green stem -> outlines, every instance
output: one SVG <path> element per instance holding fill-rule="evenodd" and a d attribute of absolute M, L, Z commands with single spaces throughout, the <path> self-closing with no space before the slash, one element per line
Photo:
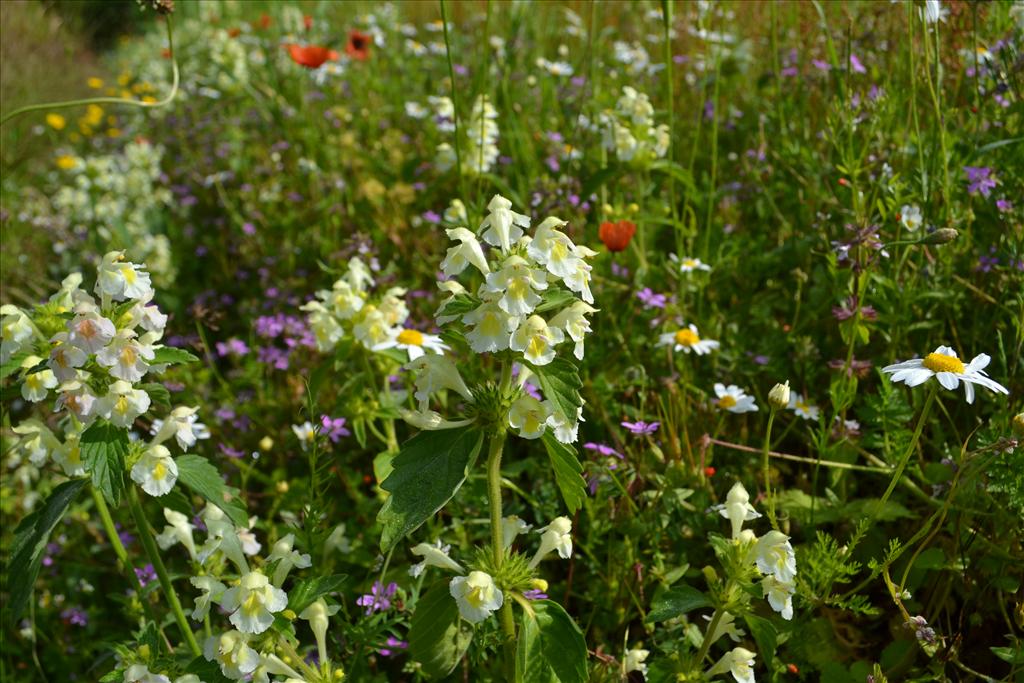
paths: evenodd
<path fill-rule="evenodd" d="M 775 408 L 771 408 L 769 415 L 762 452 L 762 465 L 766 499 L 768 504 L 768 514 L 769 520 L 773 529 L 779 530 L 775 512 L 775 502 L 771 492 L 769 457 L 771 442 L 771 433 L 776 413 Z"/>
<path fill-rule="evenodd" d="M 711 638 L 718 626 L 725 611 L 719 608 L 715 612 L 709 625 L 705 633 L 697 659 L 697 664 L 701 665 L 709 650 L 711 644 Z"/>
<path fill-rule="evenodd" d="M 492 553 L 495 574 L 499 574 L 505 557 L 501 489 L 501 462 L 504 444 L 507 436 L 505 422 L 495 426 L 495 431 L 490 437 L 487 467 L 488 497 L 490 516 Z M 505 637 L 503 647 L 505 674 L 507 680 L 513 680 L 514 674 L 516 636 L 511 600 L 506 599 L 501 609 L 500 620 Z M 507 393 L 511 383 L 511 362 L 505 361 L 502 366 L 500 384 L 500 391 L 503 396 Z"/>
<path fill-rule="evenodd" d="M 129 490 L 129 502 L 132 514 L 135 520 L 138 533 L 147 556 L 154 568 L 163 591 L 177 623 L 188 645 L 194 656 L 200 656 L 202 652 L 182 608 L 165 566 L 162 561 L 155 539 L 139 500 L 136 489 L 133 485 Z"/>
<path fill-rule="evenodd" d="M 115 97 L 100 97 L 79 99 L 29 105 L 17 109 L 0 118 L 0 126 L 17 117 L 29 112 L 45 110 L 49 111 L 77 106 L 93 104 L 120 104 L 145 108 L 157 108 L 165 106 L 173 101 L 177 93 L 179 84 L 179 70 L 175 59 L 171 18 L 168 14 L 165 17 L 172 68 L 172 88 L 168 95 L 162 100 L 150 103 L 138 101 L 131 99 Z"/>
<path fill-rule="evenodd" d="M 443 31 L 451 89 L 451 96 L 454 119 L 454 144 L 456 155 L 456 165 L 461 195 L 464 201 L 469 200 L 466 190 L 464 177 L 462 169 L 462 162 L 461 147 L 459 138 L 461 130 L 456 94 L 456 84 L 449 38 L 447 14 L 445 0 L 439 0 L 443 27 Z"/>

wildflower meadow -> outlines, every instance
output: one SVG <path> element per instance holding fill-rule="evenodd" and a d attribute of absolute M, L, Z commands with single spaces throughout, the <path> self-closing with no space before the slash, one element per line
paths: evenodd
<path fill-rule="evenodd" d="M 0 110 L 2 325 L 0 680 L 129 683 L 335 683 L 339 681 L 732 682 L 1024 681 L 1024 2 L 968 0 L 426 1 L 28 0 L 0 3 L 3 48 Z"/>

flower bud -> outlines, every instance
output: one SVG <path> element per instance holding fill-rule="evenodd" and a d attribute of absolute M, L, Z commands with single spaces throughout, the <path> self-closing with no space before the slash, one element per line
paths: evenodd
<path fill-rule="evenodd" d="M 1015 433 L 1020 435 L 1024 435 L 1024 411 L 1014 416 L 1012 420 L 1012 427 Z"/>
<path fill-rule="evenodd" d="M 790 399 L 790 390 L 788 379 L 784 384 L 776 384 L 770 391 L 768 397 L 768 401 L 772 408 L 778 410 L 784 409 L 788 406 Z"/>
<path fill-rule="evenodd" d="M 938 245 L 947 243 L 956 239 L 959 234 L 956 229 L 948 228 L 942 228 L 926 235 L 919 240 L 918 244 L 925 245 Z"/>
<path fill-rule="evenodd" d="M 549 584 L 546 580 L 539 578 L 533 578 L 530 583 L 533 588 L 542 592 L 546 592 Z"/>
<path fill-rule="evenodd" d="M 269 435 L 262 438 L 259 443 L 259 448 L 265 452 L 269 451 L 273 448 L 274 442 L 272 438 Z"/>

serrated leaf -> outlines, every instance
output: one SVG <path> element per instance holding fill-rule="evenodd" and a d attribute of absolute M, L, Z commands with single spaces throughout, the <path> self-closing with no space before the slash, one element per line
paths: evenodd
<path fill-rule="evenodd" d="M 771 663 L 773 659 L 777 643 L 777 633 L 775 628 L 769 620 L 748 613 L 744 618 L 761 656 L 762 661 L 772 670 Z"/>
<path fill-rule="evenodd" d="M 702 592 L 686 584 L 678 584 L 658 595 L 652 600 L 651 608 L 646 619 L 646 623 L 655 623 L 679 616 L 694 610 L 710 606 L 711 602 Z"/>
<path fill-rule="evenodd" d="M 138 388 L 146 392 L 149 396 L 154 407 L 160 407 L 166 409 L 170 409 L 171 405 L 170 394 L 169 390 L 162 384 L 158 383 L 146 383 L 137 386 Z"/>
<path fill-rule="evenodd" d="M 560 309 L 576 301 L 576 297 L 570 292 L 560 288 L 550 287 L 542 292 L 542 300 L 535 309 L 534 313 L 540 314 L 553 310 Z"/>
<path fill-rule="evenodd" d="M 473 630 L 461 621 L 456 601 L 450 594 L 448 583 L 443 581 L 434 584 L 417 602 L 412 617 L 408 637 L 410 657 L 421 665 L 423 672 L 430 678 L 441 678 L 453 671 L 467 650 L 473 636 Z"/>
<path fill-rule="evenodd" d="M 152 365 L 166 364 L 170 365 L 197 362 L 199 358 L 186 350 L 173 347 L 163 346 L 154 349 L 154 358 L 148 362 Z"/>
<path fill-rule="evenodd" d="M 342 574 L 335 574 L 300 581 L 289 593 L 288 607 L 297 614 L 321 597 L 328 594 L 339 590 L 348 580 L 348 575 Z"/>
<path fill-rule="evenodd" d="M 117 668 L 104 675 L 99 679 L 99 683 L 123 683 L 125 674 L 125 670 Z"/>
<path fill-rule="evenodd" d="M 41 565 L 43 551 L 54 528 L 63 517 L 68 508 L 88 482 L 86 478 L 78 478 L 61 483 L 54 489 L 41 508 L 24 518 L 15 531 L 15 538 L 11 548 L 11 558 L 6 569 L 10 598 L 5 611 L 12 624 L 20 616 L 29 598 Z"/>
<path fill-rule="evenodd" d="M 380 487 L 391 494 L 376 518 L 383 525 L 381 547 L 385 553 L 398 541 L 439 511 L 455 494 L 465 480 L 468 470 L 478 455 L 483 439 L 483 432 L 472 427 L 421 432 L 405 443 L 392 462 L 393 471 Z"/>
<path fill-rule="evenodd" d="M 470 311 L 474 310 L 480 305 L 479 301 L 464 293 L 455 295 L 448 300 L 438 314 L 440 316 L 462 315 Z"/>
<path fill-rule="evenodd" d="M 539 626 L 535 617 L 529 614 L 524 613 L 517 646 L 515 663 L 516 673 L 516 681 L 520 683 L 551 683 L 558 680 L 553 671 L 544 658 L 542 648 L 542 643 Z"/>
<path fill-rule="evenodd" d="M 186 454 L 175 459 L 178 469 L 178 480 L 199 495 L 225 512 L 238 528 L 248 528 L 248 516 L 244 504 L 225 484 L 218 470 L 203 457 L 191 454 Z"/>
<path fill-rule="evenodd" d="M 576 365 L 565 358 L 555 358 L 551 363 L 541 366 L 529 365 L 540 382 L 545 398 L 551 401 L 563 416 L 572 420 L 576 419 L 579 409 L 584 403 L 578 391 L 583 387 Z"/>
<path fill-rule="evenodd" d="M 586 643 L 582 632 L 578 626 L 559 604 L 549 600 L 530 602 L 532 613 L 525 610 L 523 615 L 524 633 L 529 629 L 534 642 L 530 649 L 539 652 L 544 661 L 553 673 L 554 679 L 562 683 L 582 683 L 588 679 Z M 543 677 L 542 669 L 538 674 Z"/>
<path fill-rule="evenodd" d="M 555 476 L 555 480 L 564 501 L 569 511 L 573 513 L 581 507 L 583 502 L 586 498 L 586 483 L 582 476 L 583 469 L 574 446 L 561 443 L 551 432 L 547 431 L 542 436 L 542 440 L 550 460 Z"/>
<path fill-rule="evenodd" d="M 86 469 L 90 473 L 93 485 L 101 492 L 109 503 L 117 507 L 125 490 L 125 459 L 128 449 L 128 440 L 127 431 L 104 420 L 98 420 L 81 434 L 79 443 L 81 456 Z"/>
<path fill-rule="evenodd" d="M 24 361 L 29 355 L 26 351 L 13 355 L 5 362 L 0 365 L 0 379 L 6 378 L 17 371 L 21 366 Z"/>

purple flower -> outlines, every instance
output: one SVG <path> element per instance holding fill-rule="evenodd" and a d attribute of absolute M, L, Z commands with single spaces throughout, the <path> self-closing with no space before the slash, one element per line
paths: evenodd
<path fill-rule="evenodd" d="M 389 636 L 386 640 L 386 647 L 378 649 L 379 654 L 386 657 L 391 657 L 400 654 L 394 650 L 404 650 L 408 648 L 408 642 Z"/>
<path fill-rule="evenodd" d="M 1013 208 L 1013 204 L 1008 200 L 1004 198 L 1001 198 L 996 201 L 996 207 L 1001 213 L 1005 213 L 1010 212 Z"/>
<path fill-rule="evenodd" d="M 371 615 L 377 611 L 384 611 L 390 609 L 391 605 L 390 598 L 394 596 L 398 587 L 396 583 L 391 582 L 385 588 L 380 581 L 376 581 L 371 588 L 371 592 L 363 595 L 357 599 L 356 604 L 366 608 L 365 615 Z"/>
<path fill-rule="evenodd" d="M 255 225 L 251 223 L 247 222 L 243 224 L 242 229 L 243 233 L 250 236 L 255 235 L 257 231 Z"/>
<path fill-rule="evenodd" d="M 543 396 L 540 391 L 539 387 L 528 381 L 524 383 L 522 388 L 525 393 L 535 399 L 539 401 L 543 401 Z"/>
<path fill-rule="evenodd" d="M 992 175 L 992 169 L 988 167 L 975 167 L 965 166 L 963 169 L 967 177 L 968 185 L 968 193 L 972 195 L 981 194 L 987 198 L 990 194 L 992 189 L 996 186 L 997 182 Z"/>
<path fill-rule="evenodd" d="M 422 219 L 429 223 L 436 224 L 441 223 L 442 217 L 438 214 L 432 210 L 428 210 L 422 214 Z"/>
<path fill-rule="evenodd" d="M 611 263 L 611 271 L 614 276 L 619 277 L 625 279 L 629 277 L 629 269 L 625 267 L 620 265 L 617 262 L 613 261 Z"/>
<path fill-rule="evenodd" d="M 539 589 L 530 589 L 523 592 L 523 596 L 529 600 L 540 600 L 547 599 L 548 595 L 543 592 Z"/>
<path fill-rule="evenodd" d="M 141 586 L 144 587 L 152 581 L 156 580 L 157 576 L 152 564 L 148 564 L 141 568 L 135 568 L 135 573 Z"/>
<path fill-rule="evenodd" d="M 863 74 L 867 71 L 865 67 L 856 54 L 850 53 L 850 67 L 853 73 L 858 73 Z"/>
<path fill-rule="evenodd" d="M 827 72 L 831 69 L 831 65 L 827 61 L 815 59 L 812 62 L 813 66 L 820 71 Z"/>
<path fill-rule="evenodd" d="M 84 627 L 88 624 L 88 614 L 78 606 L 65 609 L 60 614 L 61 618 L 68 624 Z"/>
<path fill-rule="evenodd" d="M 240 450 L 235 449 L 223 443 L 219 443 L 218 447 L 221 452 L 228 457 L 237 459 L 245 456 L 245 452 Z"/>
<path fill-rule="evenodd" d="M 637 298 L 644 304 L 644 308 L 647 309 L 653 308 L 664 309 L 667 302 L 667 296 L 663 294 L 659 294 L 652 291 L 649 287 L 645 287 L 644 289 L 637 293 Z"/>
<path fill-rule="evenodd" d="M 600 455 L 608 457 L 609 456 L 613 456 L 624 460 L 624 456 L 611 447 L 605 444 L 593 442 L 588 442 L 583 445 L 584 449 L 597 451 Z"/>
<path fill-rule="evenodd" d="M 658 429 L 660 425 L 660 422 L 647 423 L 643 421 L 632 422 L 624 421 L 620 424 L 631 432 L 631 433 L 639 435 L 647 435 L 655 433 Z"/>
<path fill-rule="evenodd" d="M 342 417 L 338 418 L 332 418 L 324 413 L 321 417 L 322 428 L 319 433 L 325 435 L 330 439 L 332 443 L 337 443 L 343 437 L 349 436 L 351 432 L 345 428 L 346 418 Z"/>

